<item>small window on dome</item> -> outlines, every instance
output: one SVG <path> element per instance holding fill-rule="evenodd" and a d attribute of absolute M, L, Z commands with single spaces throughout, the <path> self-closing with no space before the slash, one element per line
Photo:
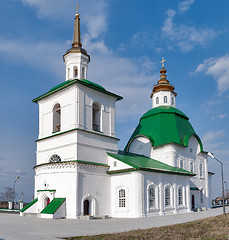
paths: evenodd
<path fill-rule="evenodd" d="M 68 68 L 67 72 L 67 76 L 69 80 L 70 78 L 70 68 Z"/>
<path fill-rule="evenodd" d="M 82 67 L 82 79 L 85 79 L 86 78 L 85 73 L 85 67 Z"/>
<path fill-rule="evenodd" d="M 159 97 L 157 97 L 156 100 L 156 104 L 159 104 Z"/>
<path fill-rule="evenodd" d="M 174 97 L 172 97 L 171 100 L 171 104 L 174 105 Z"/>
<path fill-rule="evenodd" d="M 78 77 L 78 68 L 76 66 L 73 68 L 74 78 L 76 78 Z"/>
<path fill-rule="evenodd" d="M 164 103 L 167 103 L 167 96 L 164 96 Z"/>

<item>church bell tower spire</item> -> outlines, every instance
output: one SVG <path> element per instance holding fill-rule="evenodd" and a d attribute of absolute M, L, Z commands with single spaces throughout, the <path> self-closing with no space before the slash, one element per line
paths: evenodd
<path fill-rule="evenodd" d="M 77 13 L 76 13 L 74 22 L 73 39 L 72 48 L 68 50 L 67 51 L 63 57 L 66 67 L 66 80 L 75 79 L 86 79 L 87 77 L 88 64 L 90 61 L 90 56 L 88 55 L 86 50 L 82 48 L 81 38 L 80 23 L 80 16 L 78 12 L 78 9 L 80 5 L 77 5 Z"/>

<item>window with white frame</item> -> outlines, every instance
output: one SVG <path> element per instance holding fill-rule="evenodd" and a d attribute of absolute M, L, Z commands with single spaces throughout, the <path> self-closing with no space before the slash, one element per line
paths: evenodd
<path fill-rule="evenodd" d="M 184 168 L 184 164 L 183 160 L 180 160 L 180 168 Z"/>
<path fill-rule="evenodd" d="M 78 69 L 76 65 L 73 69 L 74 78 L 78 78 Z"/>
<path fill-rule="evenodd" d="M 167 103 L 167 96 L 164 96 L 164 103 Z"/>
<path fill-rule="evenodd" d="M 122 208 L 126 207 L 126 193 L 125 189 L 120 189 L 119 192 L 119 207 Z"/>
<path fill-rule="evenodd" d="M 178 190 L 178 202 L 179 206 L 182 205 L 183 205 L 183 191 L 182 187 L 179 187 Z"/>
<path fill-rule="evenodd" d="M 194 170 L 194 163 L 192 161 L 190 164 L 190 172 L 192 172 L 193 174 Z"/>
<path fill-rule="evenodd" d="M 171 104 L 174 105 L 174 98 L 172 96 L 171 100 Z"/>
<path fill-rule="evenodd" d="M 61 107 L 59 103 L 57 103 L 53 108 L 53 133 L 58 132 L 61 130 Z"/>
<path fill-rule="evenodd" d="M 170 187 L 168 185 L 165 189 L 165 205 L 166 207 L 171 205 L 171 201 L 170 196 L 171 195 L 170 191 Z"/>
<path fill-rule="evenodd" d="M 155 187 L 151 187 L 149 190 L 149 207 L 151 208 L 156 206 L 155 197 Z"/>
<path fill-rule="evenodd" d="M 156 97 L 156 104 L 159 104 L 159 97 Z"/>
<path fill-rule="evenodd" d="M 199 165 L 199 171 L 200 177 L 203 177 L 203 167 L 201 163 Z"/>
<path fill-rule="evenodd" d="M 200 202 L 203 203 L 203 189 L 201 189 L 200 192 Z"/>
<path fill-rule="evenodd" d="M 100 104 L 93 103 L 92 116 L 92 129 L 95 131 L 100 131 L 100 115 L 101 111 L 99 105 Z"/>

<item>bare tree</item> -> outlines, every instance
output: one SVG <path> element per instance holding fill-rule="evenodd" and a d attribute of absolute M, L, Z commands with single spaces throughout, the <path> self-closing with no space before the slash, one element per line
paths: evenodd
<path fill-rule="evenodd" d="M 7 201 L 11 200 L 12 202 L 13 198 L 13 189 L 10 187 L 5 187 L 4 189 L 5 191 L 1 193 L 0 192 L 0 197 L 1 201 Z M 16 197 L 16 194 L 15 195 Z"/>

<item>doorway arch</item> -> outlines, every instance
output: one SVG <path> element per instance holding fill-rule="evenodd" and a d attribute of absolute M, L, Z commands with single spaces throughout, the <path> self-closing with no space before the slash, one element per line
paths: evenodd
<path fill-rule="evenodd" d="M 196 209 L 195 208 L 195 198 L 194 194 L 190 195 L 192 196 L 191 203 L 192 210 Z"/>
<path fill-rule="evenodd" d="M 83 208 L 83 215 L 90 215 L 90 203 L 88 199 L 86 199 L 85 201 L 84 199 Z"/>
<path fill-rule="evenodd" d="M 49 205 L 50 202 L 50 198 L 46 197 L 44 200 L 44 208 Z"/>

